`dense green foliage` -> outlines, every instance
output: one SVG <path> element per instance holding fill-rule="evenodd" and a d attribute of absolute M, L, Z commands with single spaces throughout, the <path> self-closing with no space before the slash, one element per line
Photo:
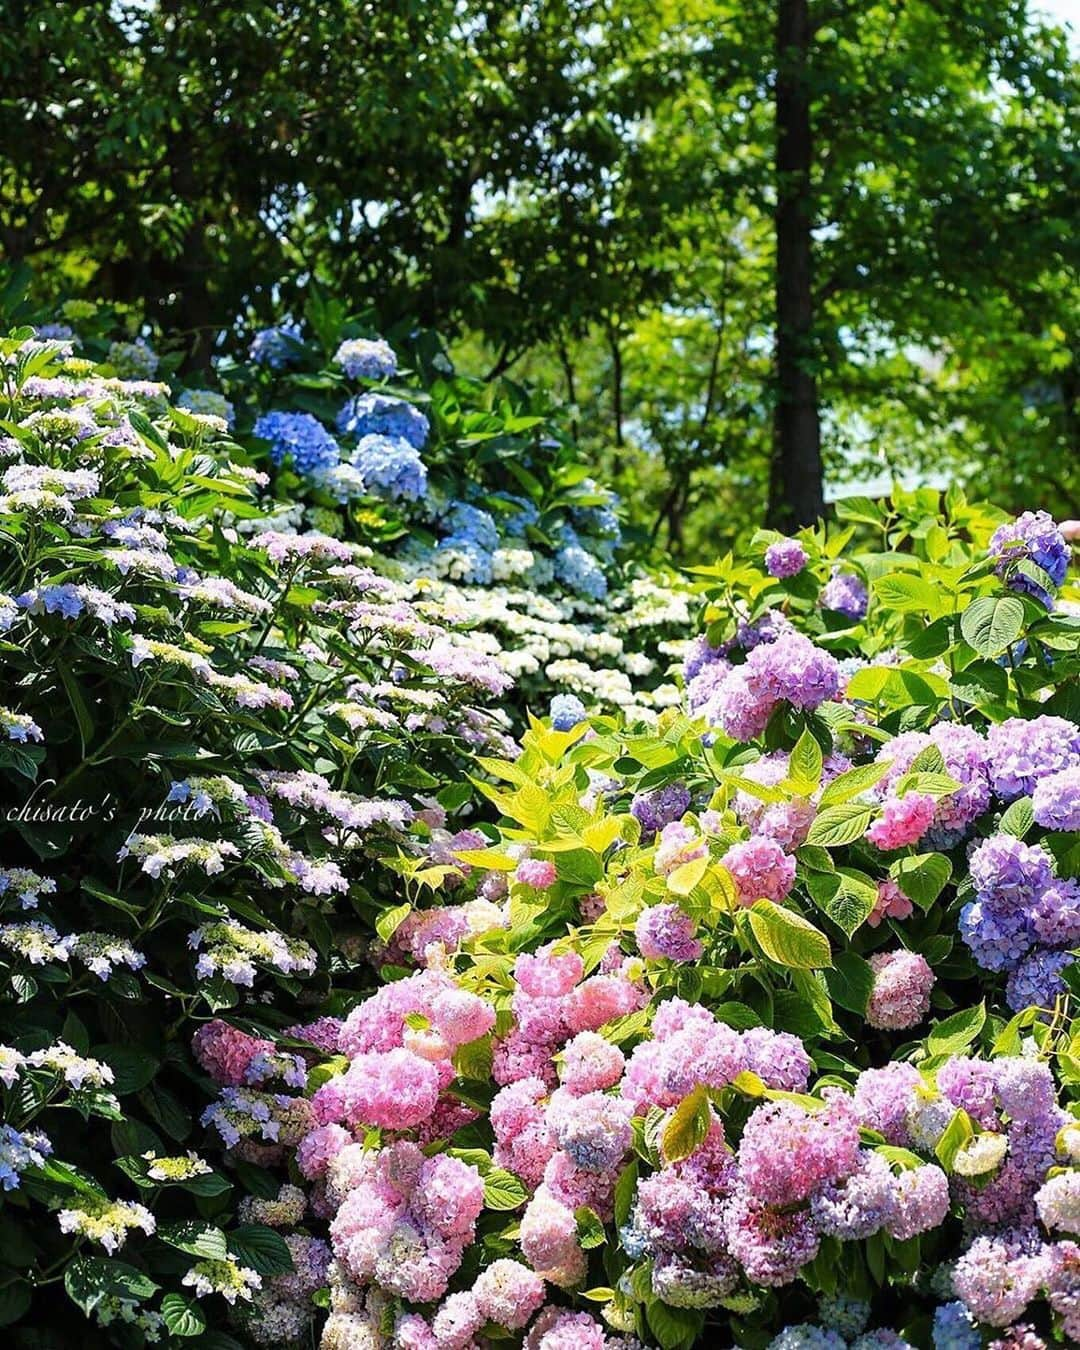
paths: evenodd
<path fill-rule="evenodd" d="M 239 312 L 266 317 L 292 307 L 313 276 L 355 308 L 370 300 L 381 328 L 419 316 L 482 346 L 489 364 L 563 387 L 591 456 L 611 466 L 642 522 L 692 558 L 736 520 L 762 517 L 772 447 L 774 240 L 774 4 L 557 3 L 518 11 L 488 4 L 377 7 L 344 0 L 313 7 L 276 3 L 34 5 L 23 0 L 1 36 L 0 241 L 9 262 L 30 261 L 47 297 L 81 290 L 139 302 L 202 365 Z M 1077 460 L 1075 65 L 1063 33 L 1035 19 L 1031 6 L 997 0 L 853 5 L 813 3 L 806 67 L 814 142 L 808 189 L 815 271 L 812 351 L 830 483 L 944 467 L 1019 507 L 1037 489 L 1060 514 L 1080 513 Z"/>

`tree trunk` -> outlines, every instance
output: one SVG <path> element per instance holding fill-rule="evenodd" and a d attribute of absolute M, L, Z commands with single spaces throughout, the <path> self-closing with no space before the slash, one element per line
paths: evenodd
<path fill-rule="evenodd" d="M 808 0 L 779 0 L 776 39 L 776 205 L 775 209 L 776 271 L 775 409 L 773 447 L 769 488 L 768 521 L 774 527 L 786 529 L 813 523 L 823 512 L 823 480 L 814 360 L 812 249 L 812 141 L 808 60 L 812 33 Z"/>

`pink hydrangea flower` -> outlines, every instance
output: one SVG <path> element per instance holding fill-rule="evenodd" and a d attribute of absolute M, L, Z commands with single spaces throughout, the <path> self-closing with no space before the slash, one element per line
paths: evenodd
<path fill-rule="evenodd" d="M 865 1016 L 869 1025 L 878 1029 L 901 1030 L 916 1026 L 929 1013 L 930 996 L 936 977 L 923 956 L 903 949 L 892 952 L 876 953 L 868 959 L 875 978 Z"/>
<path fill-rule="evenodd" d="M 867 917 L 866 922 L 870 928 L 876 928 L 887 918 L 902 920 L 908 918 L 913 911 L 913 904 L 891 878 L 877 882 L 877 898 L 874 908 Z"/>
<path fill-rule="evenodd" d="M 509 1330 L 519 1330 L 542 1305 L 545 1297 L 544 1281 L 525 1265 L 511 1259 L 501 1259 L 494 1262 L 478 1277 L 473 1290 L 477 1308 L 484 1320 L 493 1322 Z"/>
<path fill-rule="evenodd" d="M 274 1054 L 274 1045 L 271 1041 L 254 1037 L 220 1019 L 214 1019 L 198 1028 L 192 1039 L 192 1048 L 198 1062 L 220 1087 L 237 1087 L 245 1084 L 247 1071 L 253 1059 L 260 1054 Z"/>
<path fill-rule="evenodd" d="M 555 884 L 557 877 L 557 870 L 554 862 L 548 860 L 525 858 L 519 863 L 515 872 L 515 880 L 522 884 L 538 889 L 546 889 Z"/>
<path fill-rule="evenodd" d="M 615 1085 L 622 1076 L 625 1065 L 625 1057 L 620 1049 L 593 1031 L 585 1031 L 572 1038 L 563 1049 L 560 1075 L 564 1088 L 576 1096 L 605 1089 Z"/>
<path fill-rule="evenodd" d="M 747 908 L 762 897 L 780 903 L 790 892 L 795 881 L 796 863 L 794 857 L 787 855 L 775 841 L 761 836 L 754 836 L 747 840 L 733 845 L 721 859 L 721 863 L 731 875 L 736 887 L 740 903 Z"/>
<path fill-rule="evenodd" d="M 818 1187 L 849 1175 L 858 1164 L 860 1144 L 857 1119 L 851 1097 L 839 1089 L 826 1089 L 827 1106 L 815 1113 L 793 1102 L 774 1102 L 757 1107 L 748 1120 L 739 1149 L 739 1175 L 749 1194 L 769 1204 L 790 1205 L 806 1200 Z"/>
<path fill-rule="evenodd" d="M 927 794 L 910 792 L 901 798 L 889 797 L 883 802 L 881 818 L 873 823 L 866 833 L 866 839 L 884 851 L 894 850 L 918 842 L 933 823 L 936 809 L 935 799 Z"/>
<path fill-rule="evenodd" d="M 514 976 L 519 989 L 532 997 L 563 997 L 583 978 L 584 964 L 580 955 L 573 950 L 557 953 L 550 945 L 540 949 L 534 956 L 523 952 L 515 959 Z"/>
<path fill-rule="evenodd" d="M 352 1137 L 340 1124 L 330 1124 L 317 1127 L 301 1140 L 296 1152 L 297 1168 L 306 1179 L 314 1181 L 324 1176 L 330 1163 L 346 1145 L 353 1142 Z"/>
<path fill-rule="evenodd" d="M 399 1130 L 417 1125 L 432 1113 L 438 1100 L 440 1085 L 438 1071 L 434 1065 L 403 1049 L 397 1049 L 386 1052 L 360 1055 L 354 1059 L 340 1081 L 341 1105 L 345 1122 L 353 1127 L 376 1126 Z M 324 1089 L 319 1089 L 315 1101 Z"/>

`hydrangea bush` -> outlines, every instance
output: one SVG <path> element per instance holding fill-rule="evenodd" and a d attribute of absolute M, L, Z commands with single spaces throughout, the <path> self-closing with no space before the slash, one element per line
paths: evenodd
<path fill-rule="evenodd" d="M 1072 1014 L 1080 933 L 1080 635 L 1065 539 L 1041 512 L 1010 520 L 953 492 L 840 503 L 835 524 L 788 539 L 767 533 L 695 576 L 698 630 L 638 636 L 660 674 L 678 657 L 672 697 L 580 698 L 539 662 L 514 703 L 509 655 L 480 611 L 483 577 L 451 586 L 440 553 L 496 556 L 516 511 L 494 506 L 512 460 L 531 472 L 510 408 L 484 409 L 444 370 L 444 390 L 415 357 L 425 397 L 397 386 L 398 348 L 315 314 L 321 357 L 299 326 L 263 331 L 219 393 L 167 395 L 137 343 L 95 368 L 73 356 L 64 334 L 18 335 L 3 346 L 4 778 L 10 828 L 0 887 L 5 988 L 0 1317 L 38 1344 L 319 1347 L 323 1350 L 688 1350 L 697 1344 L 764 1350 L 1037 1350 L 1080 1342 L 1080 1045 Z M 533 503 L 534 557 L 547 559 L 574 490 L 555 453 Z"/>
<path fill-rule="evenodd" d="M 433 334 L 405 333 L 392 347 L 345 318 L 341 306 L 313 301 L 304 322 L 259 331 L 241 365 L 222 364 L 218 371 L 241 436 L 257 459 L 265 453 L 280 495 L 304 510 L 304 519 L 335 535 L 377 545 L 395 560 L 399 579 L 469 626 L 476 649 L 492 656 L 515 678 L 520 704 L 561 695 L 647 719 L 678 700 L 678 689 L 667 677 L 675 640 L 684 636 L 691 620 L 685 583 L 643 568 L 623 541 L 618 498 L 592 478 L 546 400 L 507 379 L 490 383 L 458 374 Z"/>

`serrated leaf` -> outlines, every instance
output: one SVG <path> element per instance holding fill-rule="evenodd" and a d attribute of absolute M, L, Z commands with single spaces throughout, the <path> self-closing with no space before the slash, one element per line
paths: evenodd
<path fill-rule="evenodd" d="M 929 1034 L 927 1038 L 928 1049 L 932 1055 L 959 1055 L 977 1039 L 986 1021 L 985 1004 L 981 1002 L 971 1008 L 959 1011 L 938 1023 Z"/>
<path fill-rule="evenodd" d="M 749 922 L 755 938 L 767 956 L 778 964 L 797 969 L 814 969 L 831 965 L 831 949 L 826 935 L 800 915 L 780 907 L 768 900 L 758 900 L 749 912 Z"/>
<path fill-rule="evenodd" d="M 833 848 L 849 844 L 863 837 L 871 822 L 872 814 L 868 808 L 856 804 L 847 803 L 828 807 L 818 813 L 811 825 L 806 840 L 807 844 Z"/>
<path fill-rule="evenodd" d="M 261 1224 L 243 1224 L 232 1230 L 226 1236 L 228 1252 L 239 1265 L 247 1267 L 264 1277 L 287 1274 L 295 1269 L 291 1253 L 283 1237 L 272 1228 Z"/>
<path fill-rule="evenodd" d="M 707 854 L 682 864 L 671 872 L 667 878 L 667 887 L 673 893 L 680 896 L 688 896 L 702 880 L 710 866 L 710 860 Z"/>
<path fill-rule="evenodd" d="M 496 1166 L 491 1166 L 484 1176 L 484 1203 L 486 1208 L 496 1211 L 511 1211 L 525 1203 L 528 1198 L 528 1193 L 522 1182 L 512 1173 Z"/>
<path fill-rule="evenodd" d="M 945 855 L 938 853 L 929 853 L 902 858 L 890 865 L 890 875 L 906 896 L 923 910 L 929 910 L 951 878 L 953 865 Z"/>
<path fill-rule="evenodd" d="M 710 1100 L 704 1087 L 699 1085 L 683 1098 L 672 1114 L 662 1134 L 660 1149 L 662 1158 L 670 1164 L 681 1161 L 692 1155 L 708 1136 L 712 1117 Z"/>
<path fill-rule="evenodd" d="M 206 1260 L 226 1260 L 228 1255 L 225 1233 L 219 1227 L 197 1220 L 189 1220 L 158 1226 L 157 1233 L 159 1239 L 179 1250 Z"/>
<path fill-rule="evenodd" d="M 964 641 L 982 656 L 990 658 L 1000 656 L 1023 632 L 1025 614 L 1022 602 L 1014 596 L 984 597 L 976 598 L 963 612 L 959 623 Z"/>
<path fill-rule="evenodd" d="M 383 942 L 389 942 L 396 930 L 408 916 L 412 909 L 411 903 L 405 902 L 380 914 L 375 923 L 376 932 Z"/>
<path fill-rule="evenodd" d="M 803 730 L 789 758 L 788 771 L 793 791 L 802 796 L 811 796 L 820 784 L 823 766 L 823 756 L 821 747 L 808 730 Z"/>
<path fill-rule="evenodd" d="M 998 827 L 1001 832 L 1022 839 L 1027 835 L 1034 825 L 1033 806 L 1031 798 L 1026 796 L 1013 801 L 1001 816 Z"/>
<path fill-rule="evenodd" d="M 184 1338 L 195 1336 L 206 1330 L 206 1323 L 204 1315 L 196 1302 L 177 1293 L 168 1293 L 162 1300 L 160 1310 L 166 1326 L 172 1335 Z"/>
<path fill-rule="evenodd" d="M 970 1117 L 963 1109 L 957 1109 L 935 1147 L 935 1154 L 942 1166 L 947 1172 L 951 1172 L 954 1161 L 958 1152 L 975 1135 Z"/>

